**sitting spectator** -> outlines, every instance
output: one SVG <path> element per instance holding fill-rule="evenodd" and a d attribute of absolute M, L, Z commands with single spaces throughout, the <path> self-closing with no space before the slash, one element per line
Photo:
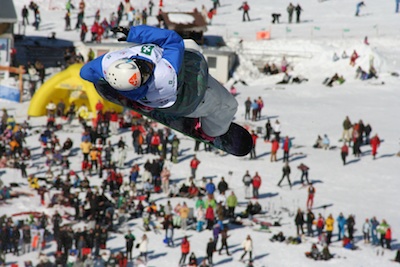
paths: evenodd
<path fill-rule="evenodd" d="M 340 59 L 336 52 L 335 52 L 333 56 L 333 61 L 335 62 L 339 60 Z"/>
<path fill-rule="evenodd" d="M 322 251 L 321 259 L 326 261 L 334 257 L 333 256 L 330 252 L 329 249 L 330 248 L 326 245 L 325 245 Z"/>
<path fill-rule="evenodd" d="M 267 75 L 270 75 L 271 73 L 271 65 L 270 67 L 269 63 L 266 63 L 264 67 L 263 68 L 263 73 Z"/>
<path fill-rule="evenodd" d="M 375 67 L 371 65 L 369 69 L 369 74 L 368 72 L 369 79 L 374 78 L 378 79 L 377 72 L 375 68 L 373 68 Z"/>
<path fill-rule="evenodd" d="M 279 70 L 275 64 L 276 63 L 272 63 L 271 66 L 270 72 L 272 76 L 273 75 L 280 73 L 279 72 Z"/>
<path fill-rule="evenodd" d="M 297 83 L 301 84 L 300 83 L 308 81 L 308 79 L 300 75 L 298 76 L 297 76 L 293 78 L 291 83 Z"/>
<path fill-rule="evenodd" d="M 179 196 L 184 197 L 188 197 L 189 195 L 189 187 L 184 183 L 183 183 L 180 188 L 179 191 Z"/>
<path fill-rule="evenodd" d="M 319 260 L 321 256 L 316 244 L 314 243 L 313 242 L 311 249 L 311 251 L 305 253 L 306 257 L 311 258 L 315 260 Z"/>
<path fill-rule="evenodd" d="M 71 149 L 73 145 L 73 142 L 70 138 L 66 138 L 68 139 L 64 142 L 63 146 L 63 150 L 65 151 Z"/>
<path fill-rule="evenodd" d="M 328 149 L 330 145 L 330 141 L 327 135 L 328 134 L 324 134 L 324 136 L 322 140 L 322 148 L 326 150 Z"/>
<path fill-rule="evenodd" d="M 294 237 L 291 236 L 287 238 L 286 243 L 289 244 L 295 244 L 295 245 L 303 243 L 302 242 L 302 240 L 300 236 Z"/>
<path fill-rule="evenodd" d="M 276 241 L 281 242 L 285 241 L 286 237 L 284 236 L 282 231 L 281 231 L 277 234 L 273 235 L 271 239 L 269 240 L 272 242 Z"/>
<path fill-rule="evenodd" d="M 355 78 L 358 79 L 365 80 L 369 79 L 369 77 L 368 73 L 361 68 L 361 66 L 357 66 L 359 67 L 356 70 L 356 74 Z"/>
<path fill-rule="evenodd" d="M 194 198 L 198 196 L 199 194 L 199 190 L 194 183 L 195 182 L 192 182 L 188 189 L 188 197 L 190 198 Z"/>
<path fill-rule="evenodd" d="M 344 248 L 352 250 L 354 250 L 358 249 L 358 247 L 354 245 L 354 244 L 350 238 L 346 236 L 344 236 L 342 243 Z"/>
<path fill-rule="evenodd" d="M 290 81 L 291 77 L 286 71 L 284 72 L 284 76 L 282 80 L 283 81 L 281 81 L 276 84 L 288 84 Z"/>
<path fill-rule="evenodd" d="M 317 138 L 317 139 L 314 145 L 312 146 L 315 148 L 321 148 L 323 147 L 322 142 L 322 138 L 319 134 Z"/>

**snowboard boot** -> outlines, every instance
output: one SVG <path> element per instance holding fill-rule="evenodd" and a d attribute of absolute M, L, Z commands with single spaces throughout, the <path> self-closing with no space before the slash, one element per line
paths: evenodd
<path fill-rule="evenodd" d="M 206 134 L 201 127 L 201 123 L 199 119 L 198 120 L 195 126 L 195 129 L 200 138 L 204 140 L 205 141 L 211 142 L 215 140 L 215 137 L 212 137 Z"/>

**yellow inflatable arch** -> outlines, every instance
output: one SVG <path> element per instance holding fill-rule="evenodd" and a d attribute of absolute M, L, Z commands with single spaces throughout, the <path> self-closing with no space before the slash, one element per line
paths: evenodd
<path fill-rule="evenodd" d="M 33 117 L 46 115 L 46 107 L 49 102 L 52 101 L 56 104 L 62 99 L 64 102 L 67 110 L 71 103 L 74 102 L 77 109 L 83 104 L 85 104 L 94 117 L 96 111 L 95 107 L 99 99 L 104 105 L 104 110 L 109 110 L 113 109 L 120 113 L 123 111 L 123 107 L 120 106 L 105 100 L 98 94 L 92 83 L 89 82 L 81 78 L 79 74 L 83 64 L 73 64 L 66 69 L 56 74 L 45 82 L 35 93 L 30 103 L 28 111 L 28 115 Z"/>

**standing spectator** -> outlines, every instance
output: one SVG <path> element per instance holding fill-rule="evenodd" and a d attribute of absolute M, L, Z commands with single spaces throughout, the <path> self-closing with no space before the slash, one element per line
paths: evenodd
<path fill-rule="evenodd" d="M 253 140 L 252 148 L 250 152 L 250 159 L 256 159 L 256 143 L 258 136 L 253 129 L 251 132 L 252 142 Z"/>
<path fill-rule="evenodd" d="M 242 255 L 240 259 L 240 261 L 243 261 L 244 258 L 247 253 L 249 253 L 249 260 L 252 261 L 253 244 L 250 235 L 247 235 L 246 239 L 242 242 L 242 248 L 244 249 L 244 253 Z"/>
<path fill-rule="evenodd" d="M 351 135 L 352 124 L 348 116 L 346 116 L 345 120 L 343 122 L 343 128 L 342 139 L 345 141 L 350 142 L 352 134 Z"/>
<path fill-rule="evenodd" d="M 256 99 L 254 99 L 252 104 L 251 105 L 252 117 L 252 121 L 256 121 L 257 119 L 258 104 Z"/>
<path fill-rule="evenodd" d="M 236 196 L 234 192 L 232 191 L 230 195 L 228 197 L 226 202 L 228 209 L 228 217 L 230 218 L 234 218 L 235 213 L 235 209 L 238 204 L 238 201 Z"/>
<path fill-rule="evenodd" d="M 71 15 L 69 11 L 68 10 L 64 18 L 65 22 L 65 31 L 70 31 L 71 29 Z"/>
<path fill-rule="evenodd" d="M 265 127 L 266 133 L 264 137 L 264 141 L 269 141 L 271 136 L 271 134 L 273 131 L 273 129 L 270 122 L 270 119 L 268 119 L 265 125 Z"/>
<path fill-rule="evenodd" d="M 292 23 L 292 19 L 294 10 L 295 8 L 291 2 L 287 8 L 288 16 L 288 22 L 291 23 Z"/>
<path fill-rule="evenodd" d="M 198 166 L 201 162 L 197 159 L 196 155 L 194 155 L 192 160 L 190 161 L 191 175 L 195 180 L 196 177 L 196 173 Z"/>
<path fill-rule="evenodd" d="M 291 170 L 289 165 L 288 162 L 286 162 L 283 167 L 282 169 L 283 175 L 282 173 L 282 177 L 278 184 L 279 188 L 281 186 L 281 182 L 283 181 L 286 176 L 291 190 L 292 186 L 290 179 L 290 174 Z"/>
<path fill-rule="evenodd" d="M 86 34 L 88 31 L 88 29 L 86 23 L 82 22 L 81 26 L 80 37 L 81 42 L 85 42 Z"/>
<path fill-rule="evenodd" d="M 376 158 L 377 150 L 380 144 L 380 141 L 381 143 L 379 136 L 378 138 L 378 134 L 374 134 L 376 135 L 372 138 L 371 137 L 370 143 L 372 150 L 371 154 L 372 152 L 373 159 L 375 159 Z"/>
<path fill-rule="evenodd" d="M 344 142 L 343 146 L 341 148 L 341 156 L 343 164 L 344 165 L 346 165 L 346 158 L 348 155 L 349 149 L 347 145 L 346 146 L 346 142 Z"/>
<path fill-rule="evenodd" d="M 35 12 L 35 20 L 34 24 L 36 32 L 38 29 L 39 31 L 40 21 L 41 23 L 40 11 L 37 9 Z"/>
<path fill-rule="evenodd" d="M 343 215 L 341 211 L 340 213 L 336 220 L 337 221 L 338 229 L 338 241 L 342 240 L 345 234 L 345 231 L 346 219 Z"/>
<path fill-rule="evenodd" d="M 154 6 L 154 2 L 151 0 L 149 0 L 148 4 L 149 12 L 149 16 L 152 16 L 152 11 Z"/>
<path fill-rule="evenodd" d="M 362 2 L 357 3 L 356 7 L 356 11 L 355 16 L 359 16 L 361 7 L 365 6 L 365 5 L 364 1 L 360 1 Z"/>
<path fill-rule="evenodd" d="M 300 181 L 304 186 L 304 178 L 307 182 L 307 184 L 310 184 L 308 177 L 308 175 L 309 167 L 306 165 L 302 163 L 297 167 L 302 173 L 301 178 L 300 177 Z"/>
<path fill-rule="evenodd" d="M 245 187 L 245 198 L 247 199 L 251 198 L 250 193 L 250 186 L 252 183 L 252 177 L 250 175 L 248 169 L 242 179 L 242 180 Z"/>
<path fill-rule="evenodd" d="M 131 262 L 132 260 L 132 250 L 134 245 L 135 237 L 132 233 L 131 230 L 128 230 L 128 232 L 125 236 L 126 246 L 126 256 Z"/>
<path fill-rule="evenodd" d="M 353 52 L 350 58 L 350 65 L 354 67 L 357 59 L 358 59 L 359 56 L 358 55 L 356 51 L 357 50 L 353 50 Z"/>
<path fill-rule="evenodd" d="M 260 176 L 259 176 L 258 172 L 256 172 L 254 177 L 252 178 L 253 194 L 253 198 L 259 198 L 259 189 L 261 185 L 262 181 Z"/>
<path fill-rule="evenodd" d="M 288 136 L 286 136 L 283 143 L 283 160 L 284 162 L 288 162 L 289 160 L 289 152 L 292 145 L 292 143 Z"/>
<path fill-rule="evenodd" d="M 244 104 L 245 104 L 245 120 L 249 120 L 251 119 L 250 116 L 250 112 L 252 104 L 251 99 L 250 101 L 250 97 L 248 97 Z"/>
<path fill-rule="evenodd" d="M 186 260 L 188 253 L 189 255 L 190 249 L 190 244 L 187 238 L 187 236 L 184 236 L 181 245 L 181 257 L 179 261 L 179 265 L 182 266 L 186 265 Z"/>
<path fill-rule="evenodd" d="M 320 212 L 318 215 L 317 225 L 316 223 L 316 225 L 318 237 L 318 238 L 321 242 L 322 237 L 322 233 L 325 225 L 325 221 L 322 215 L 321 214 Z"/>
<path fill-rule="evenodd" d="M 302 11 L 303 11 L 300 5 L 298 3 L 296 7 L 295 6 L 296 16 L 296 23 L 300 23 L 300 16 Z"/>
<path fill-rule="evenodd" d="M 226 226 L 221 232 L 221 248 L 219 250 L 219 254 L 220 256 L 222 251 L 225 247 L 227 255 L 229 256 L 231 255 L 228 250 L 228 248 L 227 239 L 231 236 L 229 235 L 228 234 L 228 229 Z"/>
<path fill-rule="evenodd" d="M 205 218 L 207 222 L 207 224 L 206 228 L 209 230 L 211 230 L 213 228 L 215 217 L 214 210 L 212 206 L 210 205 L 209 204 L 206 210 L 205 217 Z"/>
<path fill-rule="evenodd" d="M 372 131 L 372 126 L 371 128 L 370 124 L 366 124 L 368 125 L 365 125 L 364 129 L 365 137 L 365 142 L 363 143 L 367 144 L 370 144 L 370 135 Z"/>
<path fill-rule="evenodd" d="M 225 180 L 224 177 L 221 177 L 221 179 L 217 186 L 217 188 L 220 194 L 221 194 L 225 193 L 228 189 L 229 188 L 228 184 Z"/>
<path fill-rule="evenodd" d="M 386 248 L 390 250 L 391 250 L 391 245 L 392 235 L 390 226 L 389 226 L 385 234 L 385 238 Z"/>
<path fill-rule="evenodd" d="M 386 238 L 386 234 L 388 230 L 390 227 L 388 223 L 387 223 L 385 219 L 384 218 L 377 228 L 377 230 L 380 235 L 380 244 L 382 248 L 384 248 L 386 243 L 386 247 L 388 245 L 387 242 Z M 389 248 L 390 246 L 390 241 L 389 243 L 389 247 L 386 248 Z M 391 230 L 390 233 L 391 235 Z"/>
<path fill-rule="evenodd" d="M 375 246 L 379 244 L 378 235 L 377 237 L 378 231 L 377 233 L 377 228 L 379 225 L 379 223 L 375 216 L 370 220 L 371 226 L 371 231 L 372 245 Z"/>
<path fill-rule="evenodd" d="M 183 202 L 183 205 L 180 207 L 179 212 L 181 223 L 181 229 L 184 231 L 186 231 L 187 226 L 187 222 L 189 215 L 190 210 L 187 205 L 186 202 Z M 187 255 L 189 252 L 188 250 Z M 186 256 L 185 257 L 186 259 Z"/>
<path fill-rule="evenodd" d="M 334 227 L 334 219 L 332 215 L 333 214 L 329 214 L 328 218 L 326 219 L 325 224 L 327 235 L 327 244 L 328 246 L 331 242 L 332 234 Z"/>
<path fill-rule="evenodd" d="M 400 4 L 400 0 L 396 0 L 396 6 L 395 13 L 399 13 Z"/>
<path fill-rule="evenodd" d="M 211 238 L 209 238 L 209 240 L 207 244 L 206 251 L 206 253 L 209 265 L 212 266 L 213 264 L 213 255 L 215 248 L 214 240 Z"/>
<path fill-rule="evenodd" d="M 306 216 L 307 232 L 307 236 L 311 236 L 312 238 L 314 235 L 313 230 L 312 226 L 313 227 L 315 217 L 314 213 L 310 210 L 312 209 L 308 209 Z"/>
<path fill-rule="evenodd" d="M 209 195 L 213 195 L 216 189 L 215 185 L 212 180 L 211 178 L 210 178 L 208 183 L 206 184 L 205 189 L 207 194 Z"/>
<path fill-rule="evenodd" d="M 300 236 L 300 234 L 304 235 L 304 231 L 303 227 L 304 221 L 304 214 L 300 208 L 299 208 L 295 217 L 294 222 L 295 220 L 296 230 L 297 236 Z"/>
<path fill-rule="evenodd" d="M 26 6 L 25 4 L 21 12 L 21 13 L 23 20 L 22 25 L 23 23 L 23 26 L 29 25 L 29 21 L 28 17 L 29 15 L 29 11 L 27 7 Z"/>
<path fill-rule="evenodd" d="M 363 239 L 365 244 L 370 243 L 370 236 L 371 228 L 371 224 L 368 218 L 367 218 L 364 223 L 362 227 L 363 235 Z"/>
<path fill-rule="evenodd" d="M 83 24 L 84 16 L 84 12 L 82 9 L 77 15 L 77 21 L 75 27 L 76 30 L 79 30 L 80 29 L 82 24 Z"/>
<path fill-rule="evenodd" d="M 308 189 L 308 195 L 307 202 L 306 204 L 308 209 L 312 209 L 313 203 L 314 198 L 316 190 L 313 185 L 314 184 L 310 183 Z"/>
<path fill-rule="evenodd" d="M 246 1 L 245 1 L 239 9 L 240 10 L 242 10 L 243 11 L 242 20 L 244 22 L 246 21 L 246 17 L 249 22 L 250 20 L 250 18 L 248 12 L 250 8 L 250 7 Z"/>
<path fill-rule="evenodd" d="M 261 97 L 262 96 L 259 96 L 257 102 L 258 105 L 257 118 L 259 121 L 261 118 L 261 113 L 264 106 L 264 103 Z"/>
<path fill-rule="evenodd" d="M 166 167 L 164 167 L 160 174 L 161 178 L 162 186 L 162 191 L 166 194 L 168 194 L 169 188 L 169 182 L 171 174 L 168 168 Z"/>
<path fill-rule="evenodd" d="M 353 215 L 350 214 L 346 221 L 348 233 L 348 237 L 352 240 L 353 240 L 354 228 L 355 224 L 355 220 L 353 216 Z"/>
<path fill-rule="evenodd" d="M 140 253 L 140 257 L 143 257 L 146 262 L 147 262 L 148 245 L 149 241 L 148 242 L 148 238 L 146 234 L 143 234 L 141 242 L 139 244 L 139 248 L 138 248 Z"/>
<path fill-rule="evenodd" d="M 93 60 L 95 56 L 95 54 L 92 48 L 89 48 L 89 51 L 87 55 L 87 62 L 89 62 Z"/>
<path fill-rule="evenodd" d="M 280 120 L 276 120 L 273 126 L 273 130 L 274 132 L 275 138 L 278 142 L 280 141 L 281 125 L 279 121 Z"/>
<path fill-rule="evenodd" d="M 270 161 L 272 162 L 276 162 L 277 160 L 277 152 L 279 148 L 279 141 L 277 139 L 273 139 L 275 140 L 272 140 L 271 145 L 271 152 Z"/>
<path fill-rule="evenodd" d="M 118 135 L 119 125 L 119 116 L 116 110 L 112 109 L 111 111 L 110 118 L 110 126 L 111 134 L 114 135 Z"/>
<path fill-rule="evenodd" d="M 22 243 L 23 241 L 22 249 L 22 253 L 25 254 L 30 252 L 31 250 L 31 230 L 29 225 L 25 225 L 22 230 Z"/>

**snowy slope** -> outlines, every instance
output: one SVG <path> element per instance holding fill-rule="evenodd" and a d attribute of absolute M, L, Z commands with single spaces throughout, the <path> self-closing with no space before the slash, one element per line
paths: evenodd
<path fill-rule="evenodd" d="M 367 1 L 361 17 L 354 17 L 356 1 L 335 0 L 321 2 L 313 0 L 302 1 L 304 23 L 288 25 L 286 11 L 289 2 L 249 0 L 251 22 L 241 22 L 241 12 L 237 10 L 242 1 L 228 2 L 221 0 L 222 4 L 207 33 L 223 35 L 230 46 L 238 51 L 241 64 L 233 77 L 247 81 L 249 86 L 239 85 L 237 99 L 240 105 L 236 118 L 237 123 L 249 125 L 253 129 L 264 127 L 266 115 L 272 120 L 279 119 L 282 125 L 282 134 L 293 138 L 293 144 L 300 147 L 292 149 L 290 165 L 292 169 L 292 182 L 299 182 L 300 173 L 295 167 L 302 162 L 311 167 L 310 178 L 316 182 L 315 214 L 332 215 L 336 218 L 340 211 L 345 215 L 356 214 L 356 239 L 360 240 L 362 221 L 375 215 L 379 220 L 386 219 L 393 229 L 393 248 L 398 249 L 400 215 L 398 211 L 399 159 L 395 155 L 399 150 L 400 93 L 398 89 L 400 82 L 398 78 L 391 76 L 391 72 L 400 70 L 398 14 L 394 14 L 394 1 Z M 241 203 L 246 204 L 241 179 L 247 169 L 252 175 L 258 170 L 263 180 L 260 203 L 271 215 L 287 207 L 291 213 L 299 207 L 305 209 L 307 192 L 296 184 L 293 188 L 276 186 L 281 176 L 282 161 L 273 164 L 269 161 L 270 145 L 259 139 L 256 152 L 260 157 L 256 161 L 230 156 L 222 156 L 202 151 L 196 153 L 201 162 L 197 176 L 215 176 L 215 183 L 223 176 L 238 196 Z M 315 262 L 305 258 L 304 253 L 315 239 L 311 239 L 298 246 L 268 242 L 271 234 L 254 232 L 250 227 L 232 229 L 229 243 L 233 257 L 214 255 L 216 266 L 243 266 L 236 260 L 241 256 L 240 244 L 247 234 L 251 234 L 256 244 L 254 254 L 257 266 L 396 266 L 388 260 L 393 258 L 395 253 L 387 251 L 383 256 L 376 257 L 376 249 L 359 241 L 357 245 L 362 249 L 358 251 L 348 251 L 341 248 L 340 243 L 334 242 L 330 251 L 342 257 L 328 262 Z M 328 134 L 333 145 L 340 146 L 342 122 L 347 114 L 353 122 L 361 120 L 372 125 L 373 133 L 377 133 L 384 141 L 379 149 L 378 160 L 373 160 L 369 153 L 370 147 L 362 147 L 363 156 L 359 161 L 349 155 L 350 165 L 342 167 L 338 149 L 326 151 L 311 148 L 317 135 Z M 79 31 L 63 32 L 64 1 L 37 0 L 40 7 L 44 29 L 37 32 L 30 27 L 25 30 L 27 34 L 47 36 L 53 30 L 60 38 L 79 40 Z M 288 55 L 288 61 L 293 64 L 292 76 L 301 75 L 309 79 L 307 83 L 285 86 L 285 90 L 266 90 L 280 80 L 281 76 L 271 77 L 260 74 L 253 62 L 254 58 L 279 63 L 282 55 Z M 357 63 L 367 69 L 371 54 L 380 77 L 376 84 L 384 81 L 384 86 L 354 79 L 355 68 L 349 66 L 348 60 L 331 61 L 334 51 L 340 56 L 344 49 L 349 55 L 355 48 L 361 57 Z M 150 233 L 150 266 L 164 266 L 179 263 L 180 248 L 166 248 L 162 242 L 163 236 Z M 172 179 L 176 181 L 186 178 L 190 175 L 189 162 L 193 154 L 194 141 L 182 136 L 181 148 L 183 152 L 180 162 L 176 165 L 167 163 L 172 169 Z M 0 214 L 6 214 L 35 210 L 52 214 L 55 210 L 40 208 L 38 196 L 31 198 L 24 197 L 11 201 L 12 205 L 3 205 Z M 249 97 L 253 99 L 259 96 L 264 99 L 263 120 L 256 122 L 245 122 L 243 102 Z M 110 11 L 115 11 L 119 2 L 87 0 L 87 21 L 90 26 L 96 9 L 101 8 L 102 16 L 109 16 Z M 207 239 L 212 235 L 207 231 L 200 234 L 188 230 L 192 249 L 198 257 L 204 257 Z M 202 4 L 211 7 L 211 1 L 170 1 L 164 1 L 166 11 L 200 9 Z M 8 108 L 18 121 L 25 120 L 28 103 L 19 104 L 1 101 L 0 106 Z M 281 214 L 283 227 L 273 229 L 273 233 L 282 230 L 286 236 L 294 236 L 296 232 L 292 218 L 287 211 Z M 343 85 L 329 88 L 322 85 L 322 81 L 337 72 L 347 79 Z M 1 178 L 5 182 L 25 182 L 16 170 L 6 169 Z M 272 41 L 255 41 L 256 32 L 263 29 L 271 30 Z M 107 243 L 115 252 L 123 247 L 122 235 L 116 235 Z M 76 127 L 73 133 L 57 133 L 62 142 L 70 135 L 79 145 L 80 131 Z M 21 263 L 27 259 L 36 260 L 36 252 L 18 258 L 8 255 L 7 261 Z M 27 138 L 34 155 L 39 153 L 38 134 Z M 151 156 L 137 157 L 131 149 L 127 161 L 143 164 Z M 281 24 L 272 26 L 270 16 L 271 12 L 282 12 Z M 36 126 L 44 125 L 45 118 L 31 118 L 30 122 Z M 80 170 L 80 155 L 73 158 L 72 169 Z M 29 4 L 29 0 L 19 0 L 15 2 L 18 14 L 24 4 Z M 185 233 L 177 229 L 175 233 L 176 244 L 180 244 L 180 239 Z M 148 2 L 141 0 L 132 4 L 141 9 Z M 192 201 L 171 198 L 172 205 L 185 201 L 192 205 Z M 28 171 L 44 175 L 44 169 L 32 168 Z M 364 36 L 369 36 L 370 46 L 363 44 Z M 131 225 L 135 235 L 141 236 L 142 232 Z M 129 133 L 122 134 L 130 145 L 131 138 Z M 53 244 L 44 251 L 49 254 L 55 249 Z M 157 196 L 160 204 L 166 201 L 162 194 Z M 101 182 L 95 177 L 91 180 L 95 185 Z M 111 140 L 116 143 L 120 136 L 114 136 Z M 154 24 L 156 19 L 151 16 L 149 23 Z M 243 39 L 243 47 L 238 46 L 239 39 Z M 278 151 L 278 158 L 282 158 L 282 151 Z M 72 15 L 74 24 L 77 10 Z M 42 158 L 33 163 L 44 163 Z M 133 225 L 142 223 L 134 220 Z M 330 206 L 323 210 L 322 205 Z M 128 167 L 123 172 L 130 172 Z"/>

